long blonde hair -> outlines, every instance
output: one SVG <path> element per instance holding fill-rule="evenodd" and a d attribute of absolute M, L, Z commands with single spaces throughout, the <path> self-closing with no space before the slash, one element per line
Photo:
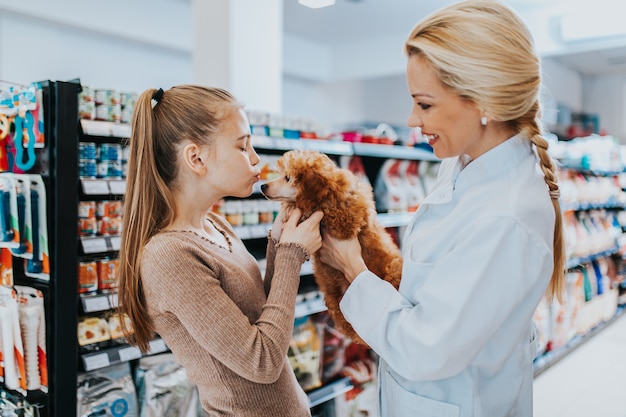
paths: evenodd
<path fill-rule="evenodd" d="M 118 293 L 118 312 L 130 318 L 132 329 L 126 326 L 125 321 L 121 320 L 123 330 L 128 342 L 139 347 L 142 352 L 149 350 L 149 341 L 154 337 L 154 326 L 149 316 L 142 286 L 140 266 L 142 250 L 150 238 L 173 221 L 175 208 L 172 192 L 177 186 L 179 147 L 183 141 L 189 140 L 201 145 L 209 144 L 221 121 L 229 109 L 240 107 L 233 96 L 223 89 L 191 85 L 180 85 L 166 91 L 150 89 L 141 94 L 135 108 L 129 142 L 130 150 L 119 256 Z"/>
<path fill-rule="evenodd" d="M 504 122 L 516 132 L 525 132 L 534 145 L 551 198 L 555 213 L 554 239 L 553 246 L 554 269 L 546 294 L 549 299 L 560 299 L 564 280 L 565 251 L 561 210 L 558 198 L 558 187 L 554 164 L 547 151 L 548 143 L 542 135 L 540 124 L 540 110 L 539 91 L 541 83 L 541 72 L 539 59 L 535 52 L 531 34 L 522 20 L 513 10 L 496 0 L 467 0 L 448 6 L 428 16 L 413 29 L 405 44 L 405 53 L 409 56 L 420 56 L 425 58 L 436 72 L 443 85 L 458 96 L 474 102 L 496 122 Z"/>

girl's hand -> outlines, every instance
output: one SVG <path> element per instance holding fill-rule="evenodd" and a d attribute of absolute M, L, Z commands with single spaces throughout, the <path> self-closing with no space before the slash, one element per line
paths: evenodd
<path fill-rule="evenodd" d="M 302 214 L 300 210 L 296 208 L 291 212 L 287 221 L 282 226 L 282 231 L 280 237 L 280 243 L 296 243 L 304 247 L 310 255 L 319 250 L 322 245 L 322 240 L 320 230 L 320 222 L 323 217 L 323 212 L 319 211 L 314 212 L 309 218 L 299 223 Z"/>

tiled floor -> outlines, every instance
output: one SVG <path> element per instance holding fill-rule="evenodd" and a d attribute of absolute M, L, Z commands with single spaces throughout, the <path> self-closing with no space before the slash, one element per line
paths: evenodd
<path fill-rule="evenodd" d="M 626 417 L 626 314 L 622 314 L 619 318 L 535 378 L 534 389 L 534 417 Z"/>

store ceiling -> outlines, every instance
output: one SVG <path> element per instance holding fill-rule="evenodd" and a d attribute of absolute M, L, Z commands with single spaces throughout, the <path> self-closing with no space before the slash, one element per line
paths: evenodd
<path fill-rule="evenodd" d="M 295 0 L 284 0 L 284 29 L 286 33 L 319 43 L 333 45 L 366 40 L 391 34 L 401 34 L 405 37 L 419 19 L 439 8 L 452 3 L 457 0 L 338 0 L 336 5 L 320 9 L 310 9 L 301 5 Z M 592 75 L 607 74 L 626 74 L 626 40 L 624 43 L 596 44 L 592 50 L 576 50 L 570 53 L 556 55 L 552 57 L 582 74 Z M 564 0 L 504 0 L 522 14 L 526 11 L 539 7 L 562 7 L 566 10 L 574 3 Z"/>

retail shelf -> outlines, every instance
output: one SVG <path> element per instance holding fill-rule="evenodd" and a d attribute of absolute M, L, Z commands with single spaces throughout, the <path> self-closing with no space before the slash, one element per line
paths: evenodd
<path fill-rule="evenodd" d="M 583 169 L 583 168 L 564 165 L 562 168 L 564 169 L 573 170 L 584 175 L 602 176 L 606 177 L 617 176 L 625 172 L 622 170 L 615 171 L 613 170 L 603 170 Z"/>
<path fill-rule="evenodd" d="M 623 306 L 618 308 L 616 312 L 611 319 L 602 322 L 583 335 L 579 335 L 575 337 L 568 343 L 564 346 L 544 354 L 538 357 L 534 360 L 533 367 L 534 376 L 537 376 L 580 346 L 586 341 L 597 334 L 615 321 L 625 313 L 626 309 Z"/>
<path fill-rule="evenodd" d="M 255 148 L 271 150 L 285 151 L 295 149 L 316 150 L 325 153 L 335 155 L 355 155 L 376 157 L 433 161 L 441 161 L 433 153 L 422 149 L 408 146 L 386 145 L 368 143 L 348 142 L 319 139 L 287 139 L 256 135 L 252 135 L 252 143 Z"/>
<path fill-rule="evenodd" d="M 84 254 L 95 254 L 108 252 L 115 251 L 119 251 L 121 243 L 121 236 L 81 236 L 80 240 L 82 248 Z"/>
<path fill-rule="evenodd" d="M 90 371 L 129 361 L 143 357 L 165 352 L 170 350 L 162 339 L 158 338 L 149 342 L 150 350 L 146 354 L 142 354 L 138 348 L 126 344 L 114 347 L 106 348 L 93 352 L 85 353 L 81 355 L 84 371 Z"/>
<path fill-rule="evenodd" d="M 594 260 L 612 255 L 619 252 L 620 248 L 617 244 L 616 246 L 606 250 L 583 257 L 577 257 L 571 258 L 566 261 L 566 268 L 569 269 L 591 262 Z"/>
<path fill-rule="evenodd" d="M 429 161 L 441 161 L 432 153 L 418 148 L 406 146 L 372 144 L 355 142 L 353 145 L 355 155 L 388 158 L 405 159 Z"/>
<path fill-rule="evenodd" d="M 385 227 L 399 227 L 408 225 L 413 218 L 414 213 L 408 213 L 405 212 L 401 213 L 379 213 L 377 216 L 380 223 Z"/>
<path fill-rule="evenodd" d="M 252 144 L 255 148 L 284 151 L 295 149 L 316 150 L 325 153 L 336 155 L 353 155 L 353 148 L 349 142 L 333 141 L 318 139 L 287 139 L 256 135 L 252 135 Z"/>
<path fill-rule="evenodd" d="M 623 209 L 625 206 L 625 202 L 619 201 L 618 199 L 612 198 L 605 202 L 579 202 L 562 204 L 561 208 L 564 211 L 581 211 L 601 209 Z"/>
<path fill-rule="evenodd" d="M 238 226 L 234 226 L 233 228 L 235 232 L 240 239 L 244 240 L 248 239 L 252 239 L 265 238 L 271 228 L 272 224 L 268 223 L 269 224 L 248 225 Z"/>
<path fill-rule="evenodd" d="M 85 195 L 124 195 L 126 188 L 126 181 L 122 179 L 103 179 L 81 178 L 80 181 L 82 190 Z"/>
<path fill-rule="evenodd" d="M 304 300 L 296 304 L 295 311 L 295 318 L 303 317 L 317 313 L 328 310 L 324 302 L 323 297 L 320 292 L 313 292 L 310 297 L 305 296 Z"/>
<path fill-rule="evenodd" d="M 81 125 L 83 133 L 90 136 L 112 137 L 117 138 L 126 138 L 130 137 L 131 131 L 131 125 L 129 124 L 101 121 L 81 119 Z"/>
<path fill-rule="evenodd" d="M 312 391 L 307 394 L 309 399 L 309 404 L 311 408 L 330 400 L 354 388 L 354 386 L 348 378 L 343 378 L 336 381 L 330 383 L 322 387 Z"/>

